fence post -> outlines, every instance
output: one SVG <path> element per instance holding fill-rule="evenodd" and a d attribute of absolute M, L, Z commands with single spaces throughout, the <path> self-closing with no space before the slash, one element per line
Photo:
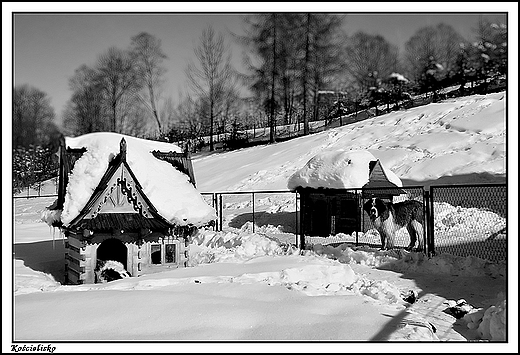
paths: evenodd
<path fill-rule="evenodd" d="M 300 216 L 300 235 L 299 246 L 301 251 L 303 251 L 305 247 L 305 230 L 304 226 L 305 220 L 304 221 L 304 216 L 303 212 Z M 305 200 L 305 198 L 302 198 L 302 195 L 300 195 L 300 211 L 304 210 Z"/>
<path fill-rule="evenodd" d="M 433 202 L 434 198 L 433 186 L 430 186 L 430 191 L 425 191 L 426 195 L 428 196 L 427 200 L 428 216 L 427 224 L 428 228 L 428 256 L 435 256 L 434 243 L 434 237 L 435 239 L 434 232 L 434 206 Z"/>
<path fill-rule="evenodd" d="M 424 251 L 426 255 L 430 256 L 430 237 L 431 239 L 430 232 L 430 222 L 429 215 L 430 217 L 429 200 L 429 193 L 427 190 L 423 190 L 423 201 L 424 223 L 423 233 L 424 247 Z"/>
<path fill-rule="evenodd" d="M 220 227 L 219 231 L 222 231 L 223 229 L 223 217 L 222 213 L 223 213 L 222 194 L 219 194 L 219 217 Z"/>
<path fill-rule="evenodd" d="M 252 192 L 252 222 L 253 220 L 252 232 L 255 233 L 255 197 L 254 199 L 255 194 L 256 193 Z"/>
<path fill-rule="evenodd" d="M 357 226 L 356 231 L 356 244 L 355 242 L 356 247 L 358 246 L 358 242 L 359 238 L 358 233 L 358 229 L 359 229 L 363 230 L 364 226 L 364 221 L 363 208 L 362 204 L 363 202 L 362 195 L 362 191 L 360 194 L 358 189 L 357 191 L 356 189 L 357 201 L 357 207 L 358 211 L 356 214 L 356 222 Z"/>
<path fill-rule="evenodd" d="M 215 226 L 214 231 L 218 231 L 219 225 L 218 227 L 219 223 L 218 213 L 217 204 L 217 200 L 216 193 L 212 193 L 212 206 L 215 210 L 217 213 L 217 218 L 215 222 Z"/>
<path fill-rule="evenodd" d="M 299 230 L 300 230 L 298 222 L 298 202 L 299 196 L 297 192 L 295 190 L 295 240 L 296 244 L 298 244 L 297 241 Z"/>

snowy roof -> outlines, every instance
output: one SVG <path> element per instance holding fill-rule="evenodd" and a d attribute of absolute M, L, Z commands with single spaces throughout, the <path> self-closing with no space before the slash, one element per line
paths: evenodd
<path fill-rule="evenodd" d="M 114 133 L 104 132 L 88 134 L 74 138 L 66 137 L 65 141 L 67 148 L 86 148 L 86 152 L 77 160 L 71 173 L 67 187 L 61 221 L 66 225 L 75 219 L 86 205 L 106 172 L 110 162 L 120 151 L 120 142 L 123 137 L 127 146 L 126 161 L 140 184 L 144 193 L 160 215 L 173 224 L 180 225 L 191 224 L 197 226 L 204 225 L 216 218 L 214 209 L 208 205 L 200 194 L 191 183 L 189 176 L 179 171 L 169 163 L 153 156 L 152 151 L 170 152 L 182 152 L 180 148 L 174 144 L 152 141 Z"/>
<path fill-rule="evenodd" d="M 327 150 L 316 155 L 307 162 L 305 166 L 291 176 L 288 181 L 287 185 L 290 190 L 294 190 L 299 187 L 340 189 L 361 188 L 369 182 L 370 170 L 370 162 L 377 161 L 373 154 L 368 151 Z M 401 180 L 392 172 L 381 165 L 381 167 L 388 180 L 398 186 L 402 186 Z"/>

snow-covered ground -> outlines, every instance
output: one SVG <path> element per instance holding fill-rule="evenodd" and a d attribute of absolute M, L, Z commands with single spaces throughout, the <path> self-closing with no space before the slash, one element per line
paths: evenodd
<path fill-rule="evenodd" d="M 422 182 L 451 177 L 465 178 L 463 182 L 498 181 L 506 172 L 506 94 L 502 92 L 488 95 L 475 95 L 390 113 L 345 126 L 275 144 L 249 148 L 218 154 L 195 156 L 193 161 L 198 190 L 205 192 L 248 190 L 286 190 L 289 177 L 318 153 L 327 150 L 367 150 L 380 160 L 385 167 L 397 175 L 406 186 L 413 182 Z"/>
<path fill-rule="evenodd" d="M 197 346 L 210 351 L 270 350 L 291 351 L 357 350 L 350 345 L 325 343 L 299 344 L 234 343 L 237 347 L 218 347 L 225 344 L 203 344 L 206 341 L 371 341 L 363 346 L 363 351 L 403 352 L 403 344 L 385 343 L 389 341 L 455 341 L 459 351 L 490 351 L 481 341 L 494 341 L 493 351 L 508 351 L 512 345 L 517 347 L 517 258 L 511 256 L 506 263 L 496 263 L 472 257 L 461 257 L 444 253 L 429 259 L 418 253 L 379 250 L 346 243 L 353 236 L 339 236 L 334 247 L 318 243 L 301 255 L 291 246 L 295 235 L 268 221 L 267 213 L 290 214 L 295 203 L 288 194 L 258 197 L 266 216 L 255 219 L 255 233 L 250 222 L 236 223 L 249 202 L 239 198 L 227 200 L 226 231 L 200 230 L 190 245 L 190 268 L 166 269 L 137 278 L 127 278 L 103 284 L 72 286 L 62 286 L 64 248 L 61 235 L 38 220 L 40 212 L 53 201 L 17 199 L 14 203 L 13 235 L 14 271 L 12 302 L 14 306 L 14 329 L 9 321 L 4 329 L 12 328 L 14 340 L 46 344 L 55 341 L 82 341 L 81 349 L 110 350 L 112 345 L 120 349 L 121 343 L 96 345 L 87 343 L 93 340 L 130 341 L 134 340 L 191 341 L 187 344 L 164 344 L 190 350 Z M 497 182 L 506 172 L 505 93 L 473 96 L 394 113 L 295 140 L 195 158 L 194 167 L 198 189 L 205 192 L 244 190 L 287 190 L 288 178 L 318 152 L 333 149 L 367 149 L 403 181 L 425 182 L 450 177 L 466 182 L 490 179 Z M 444 205 L 443 223 L 436 226 L 448 235 L 471 234 L 472 220 L 489 211 L 463 210 Z M 447 311 L 462 299 L 467 300 L 470 315 L 457 320 Z M 129 351 L 146 351 L 156 344 L 137 343 L 123 349 Z M 77 350 L 77 344 L 54 343 L 58 351 Z M 517 222 L 510 219 L 507 224 L 509 236 L 517 236 Z M 508 238 L 509 256 L 517 249 L 516 238 Z M 429 350 L 445 351 L 443 345 L 427 344 Z M 496 228 L 502 229 L 507 221 L 496 216 Z M 417 297 L 414 302 L 405 297 L 411 292 Z M 416 345 L 415 351 L 424 351 L 424 345 Z M 507 336 L 508 343 L 500 343 Z"/>

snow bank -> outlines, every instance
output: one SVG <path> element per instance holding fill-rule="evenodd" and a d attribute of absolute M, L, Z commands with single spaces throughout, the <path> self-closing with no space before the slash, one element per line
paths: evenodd
<path fill-rule="evenodd" d="M 414 252 L 409 252 L 402 249 L 398 249 L 383 251 L 365 246 L 357 247 L 351 247 L 348 243 L 344 243 L 337 246 L 324 246 L 320 244 L 313 245 L 312 253 L 336 260 L 340 262 L 349 264 L 353 263 L 375 267 L 383 267 L 390 270 L 402 273 L 408 272 L 415 273 L 444 274 L 476 277 L 480 276 L 501 277 L 505 277 L 507 265 L 506 262 L 501 262 L 495 263 L 472 256 L 462 257 L 446 253 L 439 254 L 433 257 L 429 257 L 422 253 Z"/>
<path fill-rule="evenodd" d="M 469 329 L 476 329 L 481 340 L 502 341 L 506 341 L 506 329 L 507 303 L 504 294 L 500 293 L 497 297 L 495 304 L 484 310 L 483 308 L 474 309 L 464 316 L 463 320 Z"/>
<path fill-rule="evenodd" d="M 494 212 L 478 208 L 456 206 L 446 203 L 434 203 L 434 215 L 435 217 L 434 224 L 436 239 L 441 240 L 449 239 L 452 240 L 484 240 L 491 235 L 505 229 L 507 225 L 507 220 Z"/>
<path fill-rule="evenodd" d="M 350 247 L 346 242 L 335 247 L 318 244 L 313 245 L 313 252 L 319 255 L 323 255 L 329 258 L 335 259 L 342 263 L 354 263 L 369 266 L 378 267 L 382 265 L 396 260 L 401 252 L 398 250 L 383 251 L 365 246 L 355 248 L 355 250 Z"/>
<path fill-rule="evenodd" d="M 280 255 L 284 252 L 279 242 L 258 234 L 249 232 L 247 225 L 241 230 L 226 232 L 216 232 L 201 228 L 193 237 L 189 249 L 189 262 L 191 266 L 204 263 L 210 263 L 228 261 L 244 261 L 255 257 L 269 255 Z"/>
<path fill-rule="evenodd" d="M 15 273 L 16 277 L 14 279 L 14 295 L 37 292 L 48 291 L 52 291 L 61 286 L 60 283 L 55 280 L 52 276 L 43 272 L 33 270 L 25 266 L 24 261 L 22 260 L 15 259 Z"/>
<path fill-rule="evenodd" d="M 299 187 L 342 189 L 355 188 L 362 188 L 365 184 L 369 182 L 369 162 L 378 160 L 368 151 L 348 151 L 341 149 L 339 150 L 326 150 L 319 153 L 309 160 L 305 166 L 293 174 L 287 182 L 287 186 L 290 190 L 294 190 Z M 398 186 L 402 186 L 400 179 L 393 173 L 383 167 L 384 172 L 389 180 Z"/>
<path fill-rule="evenodd" d="M 447 253 L 443 253 L 430 258 L 423 254 L 414 252 L 410 253 L 406 253 L 403 258 L 390 262 L 385 266 L 394 271 L 401 272 L 417 272 L 435 274 L 446 274 L 464 276 L 472 276 L 476 277 L 480 276 L 505 277 L 507 264 L 505 262 L 495 263 L 486 260 L 471 256 L 463 257 L 457 256 Z"/>
<path fill-rule="evenodd" d="M 109 163 L 120 151 L 120 142 L 123 137 L 127 144 L 127 161 L 142 187 L 144 192 L 161 215 L 171 222 L 180 225 L 192 224 L 197 226 L 203 225 L 216 218 L 214 209 L 209 206 L 191 184 L 187 175 L 177 170 L 169 163 L 155 158 L 150 152 L 154 150 L 165 152 L 182 152 L 178 146 L 167 143 L 151 141 L 114 133 L 102 132 L 100 133 L 92 133 L 73 138 L 66 137 L 66 147 L 77 148 L 86 147 L 87 151 L 77 160 L 69 178 L 61 220 L 66 225 L 75 218 L 86 204 L 106 171 Z"/>

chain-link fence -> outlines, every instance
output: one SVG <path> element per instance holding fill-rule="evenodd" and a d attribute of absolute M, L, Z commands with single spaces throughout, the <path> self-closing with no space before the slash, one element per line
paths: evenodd
<path fill-rule="evenodd" d="M 375 247 L 381 247 L 381 237 L 378 229 L 374 224 L 363 207 L 371 198 L 377 198 L 386 203 L 391 202 L 397 204 L 406 200 L 414 200 L 420 203 L 415 207 L 420 216 L 421 225 L 418 229 L 421 245 L 426 245 L 426 206 L 422 187 L 402 187 L 394 188 L 383 187 L 379 188 L 347 189 L 300 191 L 301 206 L 300 237 L 300 244 L 309 247 L 315 244 L 333 244 L 347 243 L 355 245 L 367 245 Z M 407 229 L 397 224 L 389 226 L 392 230 L 390 243 L 396 247 L 408 247 L 410 243 L 410 236 Z M 414 246 L 419 247 L 419 239 Z M 392 223 L 397 222 L 394 218 Z"/>
<path fill-rule="evenodd" d="M 421 238 L 428 254 L 435 253 L 448 253 L 460 256 L 473 256 L 494 261 L 506 260 L 507 254 L 507 189 L 505 184 L 487 184 L 485 185 L 461 185 L 431 186 L 429 192 L 420 187 L 400 187 L 390 190 L 386 188 L 345 189 L 341 190 L 321 189 L 310 191 L 258 191 L 202 193 L 204 200 L 217 211 L 217 220 L 213 227 L 217 231 L 249 232 L 262 234 L 286 244 L 293 244 L 301 248 L 309 248 L 317 244 L 330 245 L 346 243 L 381 247 L 381 239 L 378 230 L 362 206 L 371 198 L 378 197 L 384 201 L 396 203 L 406 200 L 415 200 L 421 203 L 423 234 L 416 238 Z M 39 209 L 52 203 L 56 195 L 44 195 L 34 191 L 13 197 L 13 204 L 16 199 L 36 198 L 37 202 L 32 203 L 35 209 Z M 410 243 L 410 235 L 407 228 L 396 228 L 393 244 L 396 247 L 407 247 Z M 16 215 L 24 215 L 26 207 L 13 205 Z"/>
<path fill-rule="evenodd" d="M 415 187 L 348 189 L 322 189 L 293 192 L 287 191 L 227 192 L 202 194 L 207 202 L 216 209 L 218 217 L 214 229 L 221 231 L 244 231 L 264 234 L 288 244 L 293 244 L 301 248 L 311 248 L 315 244 L 334 245 L 345 243 L 381 247 L 381 237 L 378 230 L 363 207 L 366 202 L 376 197 L 386 202 L 398 203 L 407 200 L 414 200 L 420 202 L 419 212 L 422 230 L 418 229 L 417 239 L 421 238 L 426 253 L 448 253 L 460 256 L 473 256 L 494 261 L 505 260 L 507 253 L 507 237 L 506 233 L 507 219 L 507 193 L 505 184 L 465 185 L 433 186 L 427 192 L 420 186 Z M 411 237 L 407 228 L 396 225 L 393 237 L 393 247 L 404 248 L 410 245 Z M 419 239 L 414 247 L 419 247 Z"/>
<path fill-rule="evenodd" d="M 212 229 L 218 231 L 249 232 L 263 234 L 287 244 L 297 244 L 297 237 L 299 229 L 299 203 L 297 194 L 290 191 L 249 191 L 245 192 L 226 192 L 202 193 L 203 199 L 216 210 L 217 216 L 216 222 Z"/>
<path fill-rule="evenodd" d="M 435 253 L 448 253 L 461 256 L 473 256 L 494 261 L 506 260 L 507 254 L 507 189 L 505 184 L 490 184 L 486 185 L 460 185 L 434 186 L 430 187 L 432 217 L 431 224 L 431 231 L 434 242 Z"/>

